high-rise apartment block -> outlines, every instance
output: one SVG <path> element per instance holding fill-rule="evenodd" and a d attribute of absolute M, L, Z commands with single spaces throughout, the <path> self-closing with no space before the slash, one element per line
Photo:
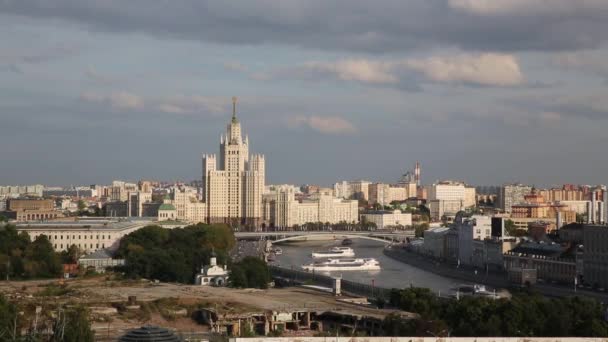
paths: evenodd
<path fill-rule="evenodd" d="M 263 155 L 249 155 L 249 141 L 247 136 L 243 139 L 241 131 L 241 126 L 236 116 L 236 98 L 233 98 L 233 115 L 231 121 L 228 125 L 226 136 L 220 136 L 220 152 L 218 160 L 214 154 L 202 156 L 202 189 L 204 202 L 206 203 L 208 220 L 212 223 L 227 223 L 233 225 L 242 224 L 258 226 L 262 221 L 262 195 L 265 184 L 265 160 Z"/>
<path fill-rule="evenodd" d="M 524 203 L 524 196 L 530 193 L 533 187 L 527 185 L 519 184 L 506 184 L 501 187 L 500 192 L 498 198 L 498 203 L 497 207 L 501 209 L 506 213 L 510 213 L 513 205 L 515 204 Z"/>

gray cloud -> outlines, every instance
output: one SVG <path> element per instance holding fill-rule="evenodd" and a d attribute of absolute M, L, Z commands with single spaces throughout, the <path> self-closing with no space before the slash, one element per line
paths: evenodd
<path fill-rule="evenodd" d="M 55 0 L 51 7 L 46 0 L 5 0 L 0 3 L 0 12 L 37 18 L 59 18 L 84 24 L 95 30 L 145 32 L 155 35 L 225 43 L 254 44 L 273 43 L 309 47 L 374 52 L 403 51 L 417 47 L 451 46 L 467 49 L 498 51 L 545 50 L 567 50 L 597 47 L 608 39 L 605 33 L 608 29 L 608 12 L 604 0 L 557 0 L 549 2 L 541 0 L 385 0 L 381 1 L 353 0 L 330 1 L 314 0 L 253 1 L 245 0 L 223 1 L 182 0 L 168 1 L 132 0 L 127 2 L 115 0 Z"/>

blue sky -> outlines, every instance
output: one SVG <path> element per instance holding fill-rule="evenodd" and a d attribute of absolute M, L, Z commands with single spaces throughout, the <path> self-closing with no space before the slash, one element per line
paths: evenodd
<path fill-rule="evenodd" d="M 3 0 L 0 9 L 0 184 L 39 183 L 56 185 L 103 183 L 116 179 L 192 180 L 200 177 L 200 153 L 217 153 L 220 134 L 229 120 L 232 96 L 239 96 L 238 113 L 255 152 L 267 155 L 267 183 L 331 183 L 344 179 L 364 178 L 374 181 L 394 181 L 418 160 L 422 163 L 424 182 L 453 177 L 474 184 L 496 184 L 512 181 L 549 185 L 563 183 L 607 183 L 608 170 L 608 99 L 605 95 L 608 88 L 608 2 L 599 0 L 541 0 L 515 0 L 301 1 L 225 1 Z"/>

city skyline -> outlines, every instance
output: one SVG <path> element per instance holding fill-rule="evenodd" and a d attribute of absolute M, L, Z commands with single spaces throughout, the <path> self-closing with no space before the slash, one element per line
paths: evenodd
<path fill-rule="evenodd" d="M 291 1 L 279 4 L 270 2 L 147 2 L 55 1 L 52 7 L 35 0 L 4 1 L 0 5 L 0 36 L 5 44 L 0 51 L 0 145 L 7 147 L 0 150 L 0 183 L 58 185 L 108 183 L 113 179 L 198 180 L 200 154 L 216 145 L 218 134 L 230 113 L 230 96 L 240 96 L 240 118 L 247 127 L 255 150 L 267 156 L 267 183 L 330 184 L 341 180 L 360 179 L 393 183 L 418 160 L 423 168 L 423 183 L 455 178 L 477 186 L 517 182 L 542 186 L 567 183 L 607 184 L 608 162 L 602 158 L 607 141 L 608 104 L 603 94 L 608 86 L 606 36 L 608 3 L 601 1 L 576 2 L 556 0 L 556 6 L 543 6 L 543 1 L 427 0 L 335 3 Z"/>

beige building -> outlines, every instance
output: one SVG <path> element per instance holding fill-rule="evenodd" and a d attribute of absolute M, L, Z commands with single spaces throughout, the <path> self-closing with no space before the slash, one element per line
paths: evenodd
<path fill-rule="evenodd" d="M 475 187 L 466 186 L 465 188 L 464 197 L 464 207 L 466 208 L 478 206 L 477 205 L 476 191 Z"/>
<path fill-rule="evenodd" d="M 203 155 L 202 162 L 203 169 L 202 176 L 203 194 L 209 222 L 216 222 L 232 224 L 242 224 L 258 226 L 262 223 L 262 195 L 265 184 L 265 160 L 263 155 L 249 155 L 249 141 L 247 136 L 243 139 L 241 132 L 241 126 L 236 116 L 236 98 L 233 98 L 233 115 L 231 121 L 228 125 L 226 136 L 220 136 L 220 150 L 219 161 L 215 155 Z"/>
<path fill-rule="evenodd" d="M 154 224 L 154 221 L 123 221 L 102 219 L 100 220 L 64 221 L 33 223 L 20 223 L 16 225 L 19 232 L 27 232 L 33 241 L 40 235 L 46 235 L 55 250 L 60 251 L 67 250 L 71 245 L 75 245 L 85 252 L 88 253 L 107 248 L 116 249 L 122 237 L 143 227 L 150 224 Z"/>
<path fill-rule="evenodd" d="M 403 201 L 410 197 L 408 193 L 408 189 L 404 187 L 394 186 L 388 184 L 382 183 L 375 183 L 369 185 L 369 204 L 375 204 L 377 203 L 386 206 L 390 205 L 394 201 Z"/>
<path fill-rule="evenodd" d="M 291 227 L 308 223 L 314 223 L 318 222 L 334 224 L 341 222 L 358 222 L 358 200 L 347 200 L 324 194 L 315 194 L 299 201 L 295 197 L 296 189 L 291 186 L 279 186 L 272 188 L 270 192 L 265 194 L 263 198 L 264 216 L 264 220 L 274 227 Z"/>
<path fill-rule="evenodd" d="M 158 218 L 160 221 L 167 220 L 177 220 L 194 224 L 202 222 L 207 222 L 207 207 L 206 203 L 199 201 L 197 195 L 197 190 L 194 188 L 186 186 L 177 186 L 170 189 L 170 193 L 165 198 L 162 205 L 159 208 Z"/>
<path fill-rule="evenodd" d="M 53 200 L 49 199 L 7 199 L 6 210 L 4 213 L 8 218 L 18 221 L 32 221 L 51 220 L 63 217 L 64 215 L 59 211 L 55 210 L 55 204 Z"/>
<path fill-rule="evenodd" d="M 393 211 L 368 211 L 361 214 L 361 221 L 366 220 L 367 222 L 371 222 L 375 224 L 377 229 L 393 228 L 401 226 L 406 227 L 412 225 L 412 215 L 409 213 L 404 213 L 399 210 L 395 210 Z"/>

